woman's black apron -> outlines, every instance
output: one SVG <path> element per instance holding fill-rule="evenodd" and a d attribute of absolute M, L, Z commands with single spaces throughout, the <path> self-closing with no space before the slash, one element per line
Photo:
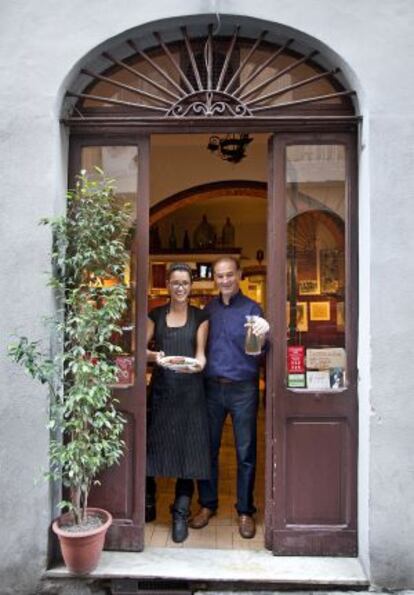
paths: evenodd
<path fill-rule="evenodd" d="M 150 394 L 150 410 L 148 430 L 147 465 L 147 475 L 181 478 L 208 479 L 210 474 L 210 462 L 207 413 L 202 373 L 191 374 L 179 373 L 154 365 Z M 163 351 L 167 355 L 195 356 L 196 348 L 197 320 L 198 310 L 189 306 L 187 321 L 183 327 L 168 327 L 166 321 L 168 306 L 157 309 L 154 334 L 156 351 Z"/>

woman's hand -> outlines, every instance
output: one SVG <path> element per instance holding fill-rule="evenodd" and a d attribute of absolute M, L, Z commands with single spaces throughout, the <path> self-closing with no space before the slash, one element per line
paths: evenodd
<path fill-rule="evenodd" d="M 165 357 L 165 353 L 162 351 L 158 351 L 160 352 L 155 352 L 155 357 L 154 362 L 158 365 L 163 367 L 164 365 L 161 360 Z"/>

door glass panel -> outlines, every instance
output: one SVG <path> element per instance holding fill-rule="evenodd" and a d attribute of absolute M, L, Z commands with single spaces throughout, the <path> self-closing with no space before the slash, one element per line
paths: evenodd
<path fill-rule="evenodd" d="M 346 385 L 345 316 L 345 238 L 346 216 L 345 179 L 345 147 L 341 145 L 293 145 L 286 148 L 286 189 L 287 239 L 286 254 L 287 296 L 286 309 L 287 343 L 286 380 L 288 388 L 315 391 L 334 391 L 343 389 Z"/>
<path fill-rule="evenodd" d="M 130 203 L 130 232 L 128 236 L 128 243 L 130 256 L 125 265 L 124 280 L 128 289 L 128 304 L 124 315 L 119 325 L 122 329 L 122 334 L 114 334 L 113 340 L 118 344 L 122 351 L 114 356 L 119 369 L 117 389 L 133 385 L 135 381 L 135 354 L 136 350 L 135 339 L 135 276 L 134 240 L 136 225 L 136 201 L 138 174 L 138 149 L 134 146 L 88 146 L 82 148 L 81 157 L 81 169 L 86 170 L 90 177 L 97 175 L 95 167 L 102 169 L 107 177 L 114 179 L 115 183 L 115 199 L 119 204 Z M 106 280 L 105 284 L 113 281 Z"/>

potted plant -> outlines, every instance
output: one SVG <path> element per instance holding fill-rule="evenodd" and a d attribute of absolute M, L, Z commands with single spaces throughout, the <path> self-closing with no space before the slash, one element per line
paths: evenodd
<path fill-rule="evenodd" d="M 58 534 L 65 562 L 71 571 L 82 574 L 89 572 L 97 565 L 107 529 L 111 523 L 111 515 L 106 511 L 88 508 L 88 496 L 100 473 L 120 460 L 125 445 L 122 436 L 124 420 L 118 410 L 111 390 L 117 379 L 115 356 L 121 349 L 116 342 L 117 334 L 121 333 L 120 322 L 127 303 L 127 289 L 124 279 L 125 264 L 128 258 L 127 239 L 130 226 L 129 205 L 119 205 L 115 199 L 113 180 L 106 178 L 102 170 L 90 177 L 84 171 L 78 176 L 75 190 L 68 194 L 67 216 L 54 219 L 43 219 L 42 223 L 50 226 L 53 233 L 52 268 L 51 285 L 56 291 L 59 305 L 56 316 L 50 322 L 61 342 L 59 352 L 51 355 L 42 350 L 38 342 L 21 336 L 9 349 L 10 356 L 27 370 L 32 377 L 49 386 L 51 394 L 49 427 L 53 434 L 50 443 L 50 469 L 45 475 L 49 478 L 62 481 L 65 498 L 59 504 L 61 509 L 68 509 L 53 524 L 53 530 Z M 98 541 L 89 560 L 84 557 L 92 541 Z"/>

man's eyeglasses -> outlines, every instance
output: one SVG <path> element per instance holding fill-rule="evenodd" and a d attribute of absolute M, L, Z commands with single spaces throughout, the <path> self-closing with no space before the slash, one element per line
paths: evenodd
<path fill-rule="evenodd" d="M 181 287 L 186 289 L 190 286 L 190 282 L 188 281 L 173 281 L 169 284 L 175 289 L 179 289 L 177 288 Z"/>

